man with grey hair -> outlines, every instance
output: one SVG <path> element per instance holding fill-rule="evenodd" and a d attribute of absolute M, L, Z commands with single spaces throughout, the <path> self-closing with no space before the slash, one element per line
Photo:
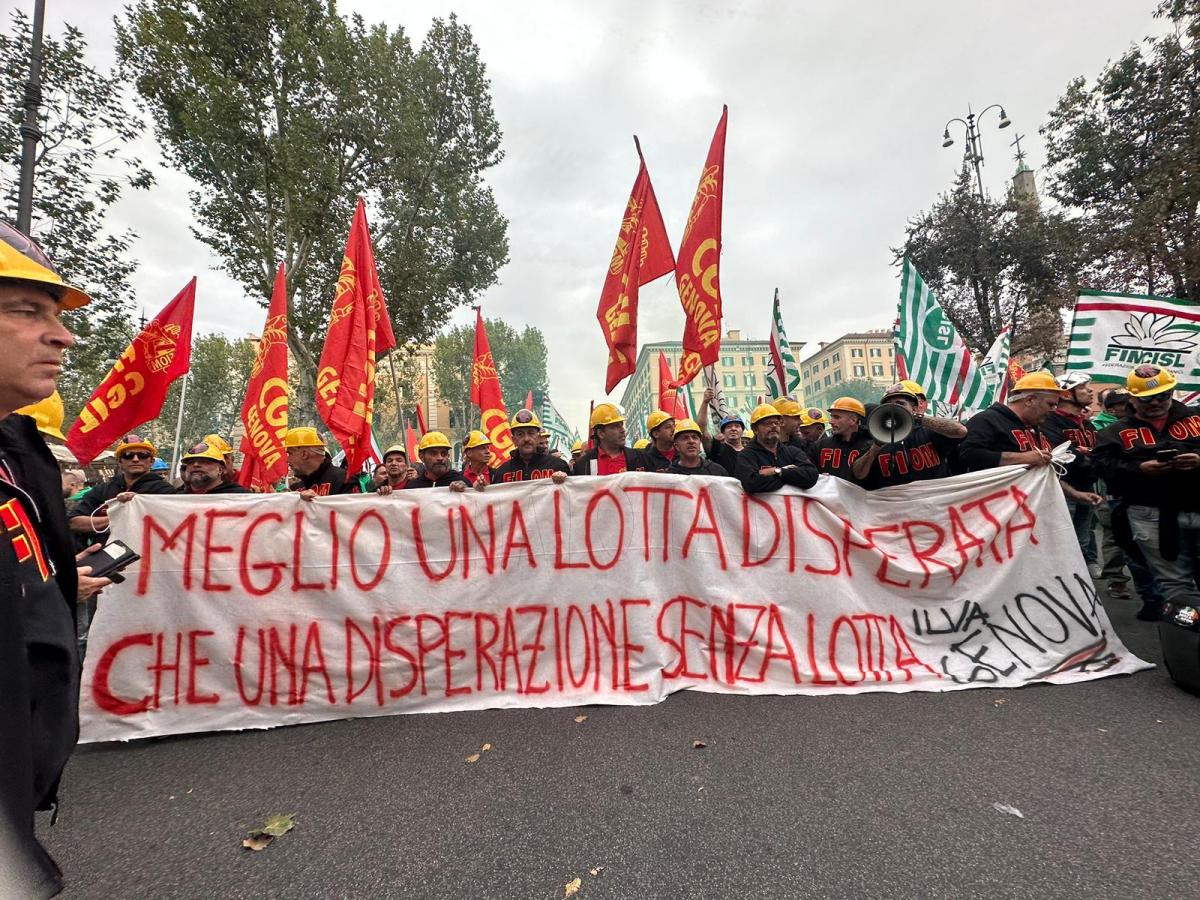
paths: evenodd
<path fill-rule="evenodd" d="M 959 447 L 959 459 L 968 471 L 972 471 L 1009 465 L 1044 466 L 1051 462 L 1052 446 L 1039 427 L 1057 407 L 1063 393 L 1052 374 L 1045 372 L 1026 373 L 1013 387 L 1006 402 L 996 403 L 972 417 L 966 424 L 967 433 Z"/>

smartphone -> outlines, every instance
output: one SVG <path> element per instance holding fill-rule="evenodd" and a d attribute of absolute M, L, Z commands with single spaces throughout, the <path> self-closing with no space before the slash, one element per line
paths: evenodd
<path fill-rule="evenodd" d="M 1168 463 L 1174 460 L 1179 455 L 1180 451 L 1178 448 L 1162 448 L 1157 450 L 1155 460 L 1162 463 Z"/>
<path fill-rule="evenodd" d="M 77 564 L 81 566 L 91 566 L 92 570 L 90 574 L 94 577 L 107 577 L 118 583 L 123 580 L 119 573 L 142 557 L 120 540 L 112 540 L 101 548 L 83 557 Z"/>

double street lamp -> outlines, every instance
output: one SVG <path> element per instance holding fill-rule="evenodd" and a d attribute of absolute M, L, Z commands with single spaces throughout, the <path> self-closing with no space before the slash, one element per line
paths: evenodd
<path fill-rule="evenodd" d="M 955 142 L 949 131 L 949 124 L 959 123 L 964 127 L 967 141 L 967 153 L 975 171 L 978 192 L 981 200 L 985 199 L 981 173 L 981 168 L 984 158 L 979 124 L 985 114 L 993 109 L 998 110 L 999 119 L 998 128 L 1003 129 L 1012 124 L 1003 107 L 997 103 L 984 108 L 978 115 L 969 109 L 966 118 L 954 117 L 945 124 L 942 147 L 947 148 L 952 146 Z"/>

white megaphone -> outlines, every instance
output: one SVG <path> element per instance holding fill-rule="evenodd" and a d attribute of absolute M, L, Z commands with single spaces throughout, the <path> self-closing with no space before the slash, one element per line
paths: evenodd
<path fill-rule="evenodd" d="M 883 403 L 867 417 L 867 429 L 872 438 L 883 444 L 895 443 L 904 440 L 914 429 L 914 418 L 908 410 L 896 404 Z"/>

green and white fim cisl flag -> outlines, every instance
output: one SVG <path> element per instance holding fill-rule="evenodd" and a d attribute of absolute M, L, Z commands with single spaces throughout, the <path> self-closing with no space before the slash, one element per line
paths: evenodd
<path fill-rule="evenodd" d="M 550 447 L 569 452 L 573 442 L 578 438 L 561 415 L 546 392 L 543 396 L 542 410 L 540 418 L 544 429 L 551 434 Z"/>
<path fill-rule="evenodd" d="M 799 386 L 801 382 L 800 374 L 782 322 L 778 288 L 774 294 L 770 340 L 770 361 L 765 377 L 765 385 L 769 398 L 780 398 L 786 395 L 791 395 Z"/>
<path fill-rule="evenodd" d="M 1080 291 L 1073 319 L 1066 369 L 1087 372 L 1094 381 L 1124 384 L 1130 369 L 1142 364 L 1154 364 L 1168 369 L 1177 377 L 1179 390 L 1200 390 L 1200 304 L 1186 299 L 1088 291 Z"/>
<path fill-rule="evenodd" d="M 906 257 L 903 263 L 899 316 L 898 343 L 903 354 L 910 378 L 923 386 L 930 401 L 938 409 L 953 413 L 966 409 L 980 409 L 988 404 L 991 388 L 980 372 L 971 353 L 910 260 Z"/>

